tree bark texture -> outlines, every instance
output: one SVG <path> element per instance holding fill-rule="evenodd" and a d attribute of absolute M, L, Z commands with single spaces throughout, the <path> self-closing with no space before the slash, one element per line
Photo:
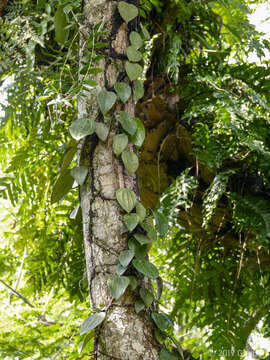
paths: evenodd
<path fill-rule="evenodd" d="M 112 150 L 112 140 L 118 128 L 114 115 L 123 110 L 134 116 L 134 102 L 132 98 L 124 105 L 118 102 L 108 116 L 103 117 L 99 110 L 96 97 L 100 90 L 113 90 L 113 86 L 116 81 L 122 81 L 129 82 L 124 66 L 126 58 L 126 52 L 129 31 L 137 29 L 137 19 L 131 21 L 128 25 L 124 23 L 118 11 L 116 1 L 106 0 L 86 0 L 84 6 L 84 22 L 81 29 L 81 35 L 80 58 L 82 59 L 87 55 L 86 44 L 89 37 L 95 31 L 94 26 L 100 23 L 99 31 L 105 30 L 108 32 L 100 40 L 108 42 L 108 47 L 102 49 L 102 53 L 106 57 L 94 65 L 105 70 L 93 78 L 100 85 L 79 101 L 79 117 L 90 117 L 99 122 L 104 122 L 110 126 L 110 132 L 106 142 L 100 141 L 95 134 L 84 141 L 79 164 L 89 166 L 89 175 L 80 192 L 83 221 L 84 240 L 87 274 L 90 291 L 90 298 L 92 310 L 105 308 L 107 312 L 105 320 L 96 332 L 94 347 L 94 359 L 100 360 L 111 359 L 134 360 L 144 359 L 153 360 L 159 358 L 159 346 L 156 342 L 153 335 L 153 324 L 148 313 L 144 311 L 137 315 L 134 309 L 135 297 L 131 291 L 127 290 L 123 296 L 117 302 L 112 299 L 107 286 L 107 281 L 110 275 L 114 274 L 120 253 L 127 248 L 127 234 L 121 234 L 123 212 L 117 202 L 115 194 L 117 189 L 125 187 L 131 189 L 139 196 L 137 175 L 129 176 L 121 162 L 115 156 Z M 144 286 L 152 286 L 146 279 Z M 128 150 L 134 150 L 131 144 Z"/>

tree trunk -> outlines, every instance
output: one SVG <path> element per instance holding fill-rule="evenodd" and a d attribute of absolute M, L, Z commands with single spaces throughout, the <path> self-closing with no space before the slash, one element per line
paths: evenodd
<path fill-rule="evenodd" d="M 101 50 L 105 57 L 96 65 L 104 71 L 93 78 L 100 84 L 94 92 L 87 94 L 87 98 L 82 99 L 79 104 L 79 117 L 89 117 L 98 122 L 104 122 L 110 125 L 110 132 L 106 142 L 100 141 L 95 134 L 85 140 L 81 153 L 80 164 L 89 166 L 89 175 L 81 189 L 81 204 L 83 219 L 84 242 L 87 272 L 92 310 L 105 308 L 107 313 L 105 320 L 97 331 L 94 343 L 94 359 L 120 359 L 124 360 L 153 359 L 158 359 L 159 347 L 153 336 L 153 324 L 147 311 L 137 314 L 134 309 L 135 295 L 129 290 L 117 301 L 113 301 L 107 286 L 107 281 L 110 275 L 114 274 L 119 255 L 122 251 L 127 249 L 127 234 L 121 234 L 123 212 L 117 202 L 115 194 L 117 189 L 125 187 L 131 189 L 139 196 L 137 176 L 128 175 L 122 164 L 115 156 L 112 150 L 112 139 L 117 131 L 117 125 L 111 114 L 103 118 L 99 110 L 96 97 L 99 90 L 113 90 L 113 85 L 121 77 L 121 81 L 128 81 L 124 67 L 126 50 L 129 32 L 137 26 L 137 19 L 128 24 L 124 23 L 118 12 L 116 1 L 102 0 L 86 0 L 84 7 L 84 24 L 81 30 L 81 60 L 86 56 L 85 45 L 96 24 L 101 23 L 100 27 L 97 31 L 108 30 L 99 41 L 107 40 L 109 46 Z M 120 110 L 124 110 L 134 117 L 134 102 L 132 98 L 125 105 L 117 103 L 114 108 L 114 113 Z M 128 150 L 134 150 L 131 144 Z"/>

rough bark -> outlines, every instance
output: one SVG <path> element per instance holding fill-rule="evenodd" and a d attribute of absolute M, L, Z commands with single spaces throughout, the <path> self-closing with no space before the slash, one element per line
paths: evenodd
<path fill-rule="evenodd" d="M 90 297 L 92 310 L 103 308 L 107 309 L 106 319 L 97 331 L 94 346 L 94 358 L 99 360 L 112 359 L 132 360 L 145 359 L 158 359 L 159 347 L 153 336 L 153 325 L 147 312 L 137 315 L 134 309 L 135 296 L 131 292 L 127 291 L 118 302 L 112 300 L 107 287 L 107 281 L 110 275 L 114 273 L 120 252 L 127 249 L 127 234 L 121 234 L 123 214 L 116 200 L 115 193 L 118 188 L 125 187 L 131 189 L 138 195 L 138 185 L 137 176 L 129 176 L 120 162 L 114 155 L 112 151 L 112 139 L 117 130 L 117 124 L 111 115 L 104 119 L 99 112 L 96 97 L 97 93 L 102 89 L 111 90 L 117 78 L 129 82 L 124 70 L 125 50 L 128 44 L 128 33 L 137 26 L 136 19 L 128 25 L 123 22 L 118 12 L 116 1 L 100 0 L 86 0 L 84 7 L 84 24 L 81 30 L 81 59 L 85 56 L 85 44 L 95 25 L 101 23 L 100 30 L 108 30 L 103 40 L 107 40 L 109 46 L 102 52 L 106 56 L 96 65 L 105 71 L 94 78 L 99 83 L 99 87 L 94 91 L 87 94 L 87 99 L 83 98 L 79 105 L 79 117 L 88 116 L 96 120 L 110 123 L 110 133 L 106 142 L 102 142 L 94 135 L 86 139 L 81 154 L 80 164 L 89 165 L 89 175 L 87 180 L 81 188 L 81 201 L 87 274 L 90 291 Z M 116 104 L 113 113 L 123 109 L 131 115 L 134 115 L 134 103 L 132 99 L 126 105 Z"/>

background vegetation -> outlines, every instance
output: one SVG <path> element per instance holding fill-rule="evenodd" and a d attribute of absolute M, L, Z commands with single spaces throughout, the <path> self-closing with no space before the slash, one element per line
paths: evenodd
<path fill-rule="evenodd" d="M 242 358 L 237 351 L 245 349 L 248 337 L 262 319 L 262 334 L 267 337 L 270 333 L 269 267 L 270 261 L 270 135 L 269 128 L 270 84 L 269 61 L 263 58 L 270 44 L 249 22 L 250 5 L 258 5 L 259 1 L 217 0 L 213 1 L 141 0 L 141 21 L 149 30 L 151 37 L 145 50 L 146 76 L 146 95 L 137 103 L 137 112 L 147 128 L 146 142 L 140 154 L 142 164 L 139 171 L 143 203 L 156 211 L 162 221 L 159 227 L 160 235 L 152 249 L 152 257 L 165 279 L 161 305 L 175 322 L 175 332 L 184 347 L 188 347 L 194 358 Z M 84 355 L 78 355 L 79 327 L 89 310 L 82 240 L 81 217 L 76 183 L 60 203 L 51 203 L 52 190 L 58 175 L 75 165 L 76 144 L 69 138 L 68 127 L 75 118 L 78 102 L 94 85 L 90 75 L 99 72 L 94 63 L 100 58 L 99 49 L 104 46 L 104 34 L 95 30 L 89 40 L 89 56 L 81 63 L 78 54 L 82 18 L 80 1 L 56 0 L 51 2 L 26 0 L 19 3 L 10 1 L 0 19 L 0 61 L 1 79 L 7 91 L 7 105 L 3 106 L 6 113 L 1 117 L 0 140 L 1 171 L 0 190 L 3 207 L 10 209 L 0 214 L 6 225 L 1 238 L 0 257 L 1 306 L 0 357 L 8 359 L 79 359 Z M 247 62 L 248 55 L 254 51 L 261 60 L 260 64 Z"/>

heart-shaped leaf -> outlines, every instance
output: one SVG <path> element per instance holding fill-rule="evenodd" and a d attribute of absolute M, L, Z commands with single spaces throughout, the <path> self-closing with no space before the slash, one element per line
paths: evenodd
<path fill-rule="evenodd" d="M 95 123 L 95 131 L 100 140 L 103 140 L 101 141 L 105 142 L 107 138 L 109 133 L 109 129 L 104 123 L 96 122 Z"/>
<path fill-rule="evenodd" d="M 119 262 L 116 267 L 116 274 L 119 275 L 123 275 L 127 269 L 127 267 L 123 267 Z"/>
<path fill-rule="evenodd" d="M 97 95 L 98 102 L 100 109 L 104 116 L 112 107 L 113 107 L 116 101 L 117 97 L 115 93 L 110 91 L 102 90 L 104 91 L 99 92 L 98 97 Z"/>
<path fill-rule="evenodd" d="M 128 277 L 120 276 L 116 275 L 112 275 L 108 280 L 108 286 L 110 290 L 111 294 L 115 300 L 118 300 L 124 293 L 129 284 L 129 280 L 130 281 Z"/>
<path fill-rule="evenodd" d="M 128 240 L 128 245 L 129 249 L 133 249 L 135 252 L 135 258 L 140 259 L 145 259 L 147 255 L 147 245 L 141 245 L 133 238 L 132 238 Z"/>
<path fill-rule="evenodd" d="M 135 102 L 138 102 L 144 95 L 144 88 L 143 81 L 139 80 L 135 80 L 133 83 L 134 87 L 134 98 Z"/>
<path fill-rule="evenodd" d="M 128 138 L 126 134 L 119 134 L 114 136 L 113 141 L 112 147 L 114 152 L 117 156 L 121 154 L 122 152 L 126 147 L 128 143 Z"/>
<path fill-rule="evenodd" d="M 139 202 L 137 202 L 136 207 L 136 212 L 139 217 L 139 221 L 142 222 L 143 222 L 144 218 L 145 220 L 146 214 L 146 210 L 144 206 Z"/>
<path fill-rule="evenodd" d="M 83 185 L 84 182 L 86 178 L 88 171 L 88 167 L 86 166 L 78 166 L 80 167 L 76 167 L 70 170 L 70 172 L 72 176 L 76 181 L 79 185 Z"/>
<path fill-rule="evenodd" d="M 137 124 L 136 120 L 133 119 L 127 112 L 123 111 L 121 111 L 120 114 L 119 121 L 121 124 L 121 125 L 126 132 L 131 135 L 134 135 L 136 132 L 137 128 Z"/>
<path fill-rule="evenodd" d="M 136 47 L 134 48 L 138 49 L 143 45 L 143 41 L 139 33 L 134 31 L 133 30 L 130 34 L 130 41 L 133 47 Z"/>
<path fill-rule="evenodd" d="M 78 348 L 78 354 L 80 354 L 89 341 L 95 336 L 95 332 L 96 331 L 92 330 L 90 332 L 79 345 Z"/>
<path fill-rule="evenodd" d="M 127 2 L 121 1 L 118 4 L 118 9 L 121 16 L 126 23 L 127 23 L 137 17 L 139 13 L 138 10 L 138 9 L 135 5 L 126 3 Z"/>
<path fill-rule="evenodd" d="M 131 89 L 129 85 L 123 82 L 116 82 L 114 86 L 116 92 L 118 96 L 123 103 L 127 103 L 125 102 L 130 98 L 131 94 Z"/>
<path fill-rule="evenodd" d="M 154 331 L 154 334 L 156 339 L 160 344 L 164 344 L 166 337 L 167 336 L 163 334 L 160 330 L 156 328 Z"/>
<path fill-rule="evenodd" d="M 162 360 L 178 360 L 181 358 L 178 355 L 168 351 L 169 350 L 163 349 L 162 349 L 160 353 L 160 355 L 159 359 Z"/>
<path fill-rule="evenodd" d="M 170 325 L 171 325 L 170 321 L 169 321 L 167 316 L 166 315 L 162 313 L 158 313 L 152 312 L 151 316 L 158 328 L 162 331 L 163 331 Z"/>
<path fill-rule="evenodd" d="M 125 69 L 130 80 L 132 81 L 137 79 L 142 76 L 143 71 L 143 67 L 138 64 L 132 63 L 128 61 L 125 64 Z"/>
<path fill-rule="evenodd" d="M 135 133 L 132 137 L 131 135 L 131 142 L 137 147 L 141 147 L 144 141 L 145 137 L 145 129 L 143 124 L 139 118 L 135 117 L 133 120 L 136 122 L 137 126 L 137 128 Z"/>
<path fill-rule="evenodd" d="M 116 191 L 116 196 L 117 200 L 122 208 L 127 212 L 130 213 L 135 206 L 137 201 L 137 199 L 136 195 L 132 190 L 125 188 L 121 188 Z"/>
<path fill-rule="evenodd" d="M 93 134 L 95 129 L 94 122 L 92 119 L 86 118 L 81 118 L 72 122 L 71 126 L 69 127 L 69 131 L 71 135 L 75 140 L 79 140 L 88 135 L 89 135 Z"/>
<path fill-rule="evenodd" d="M 133 175 L 137 170 L 139 165 L 139 161 L 137 156 L 134 152 L 125 150 L 126 151 L 123 151 L 121 156 L 122 158 L 123 164 L 124 162 L 125 167 L 130 175 Z"/>
<path fill-rule="evenodd" d="M 82 335 L 87 332 L 94 329 L 98 326 L 104 321 L 106 314 L 106 312 L 100 312 L 91 315 L 85 319 L 86 320 L 82 323 L 81 328 L 80 335 Z"/>
<path fill-rule="evenodd" d="M 159 232 L 161 236 L 163 236 L 167 233 L 168 229 L 168 218 L 163 214 L 159 212 L 155 211 L 153 211 L 153 213 L 155 220 L 158 231 Z"/>
<path fill-rule="evenodd" d="M 153 294 L 148 290 L 144 288 L 141 288 L 139 292 L 142 299 L 144 303 L 147 308 L 151 305 L 154 299 Z"/>
<path fill-rule="evenodd" d="M 128 214 L 124 215 L 124 221 L 126 226 L 129 231 L 130 232 L 131 232 L 135 229 L 139 222 L 139 218 L 137 214 L 135 214 L 131 213 L 133 214 Z"/>
<path fill-rule="evenodd" d="M 137 279 L 133 276 L 129 276 L 130 282 L 130 284 L 129 285 L 131 290 L 133 291 L 137 288 L 138 284 L 138 283 Z"/>
<path fill-rule="evenodd" d="M 65 13 L 63 10 L 63 6 L 59 6 L 57 10 L 54 17 L 54 24 L 55 36 L 55 40 L 62 45 L 64 45 L 68 38 L 69 34 L 69 29 L 66 28 L 67 26 L 66 14 Z"/>
<path fill-rule="evenodd" d="M 51 203 L 54 203 L 60 201 L 70 190 L 71 189 L 74 182 L 74 178 L 70 175 L 70 170 L 66 169 L 65 170 L 61 172 L 53 187 L 53 189 L 51 197 Z"/>
<path fill-rule="evenodd" d="M 145 305 L 143 301 L 141 300 L 137 300 L 135 303 L 135 310 L 137 314 L 145 308 Z"/>
<path fill-rule="evenodd" d="M 144 275 L 149 277 L 150 278 L 155 279 L 159 276 L 157 268 L 151 263 L 149 261 L 137 259 L 134 259 L 132 263 L 132 264 L 136 269 L 136 270 L 140 272 Z"/>
<path fill-rule="evenodd" d="M 134 250 L 126 250 L 124 251 L 120 254 L 119 259 L 120 262 L 123 267 L 127 267 L 133 258 L 134 256 Z"/>
<path fill-rule="evenodd" d="M 142 234 L 134 234 L 135 239 L 142 245 L 146 244 L 151 243 L 151 240 L 146 236 Z"/>
<path fill-rule="evenodd" d="M 127 56 L 129 61 L 133 62 L 137 62 L 141 61 L 142 57 L 142 53 L 139 51 L 133 46 L 129 46 L 129 48 L 128 46 L 126 50 L 127 52 Z"/>

